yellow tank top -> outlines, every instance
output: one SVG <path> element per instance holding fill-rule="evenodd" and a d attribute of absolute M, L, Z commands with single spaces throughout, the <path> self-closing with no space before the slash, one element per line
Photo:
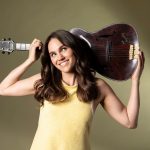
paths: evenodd
<path fill-rule="evenodd" d="M 51 103 L 45 100 L 44 105 L 40 110 L 39 122 L 37 130 L 30 150 L 90 150 L 89 136 L 91 123 L 93 115 L 92 106 L 91 108 L 91 103 L 87 103 L 79 101 L 76 94 L 77 86 L 69 86 L 65 84 L 64 85 L 65 89 L 68 91 L 69 95 L 68 99 L 66 101 L 54 104 Z"/>

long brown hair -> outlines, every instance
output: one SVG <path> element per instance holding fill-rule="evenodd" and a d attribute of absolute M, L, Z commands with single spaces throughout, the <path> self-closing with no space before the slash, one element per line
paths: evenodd
<path fill-rule="evenodd" d="M 42 66 L 41 71 L 41 79 L 36 82 L 35 85 L 35 91 L 36 89 L 35 95 L 34 95 L 38 102 L 39 101 L 43 106 L 44 100 L 47 100 L 54 103 L 57 102 L 61 101 L 65 101 L 68 96 L 67 92 L 64 88 L 62 84 L 62 78 L 61 73 L 52 63 L 49 54 L 48 49 L 48 45 L 49 41 L 53 38 L 57 38 L 61 43 L 71 48 L 76 59 L 76 63 L 74 67 L 74 72 L 76 75 L 77 80 L 78 84 L 77 93 L 79 100 L 87 102 L 94 100 L 99 96 L 98 87 L 97 89 L 95 74 L 94 69 L 93 71 L 91 61 L 92 55 L 90 48 L 86 42 L 72 34 L 68 31 L 64 30 L 57 30 L 49 35 L 46 40 L 44 46 L 41 58 L 41 62 Z"/>

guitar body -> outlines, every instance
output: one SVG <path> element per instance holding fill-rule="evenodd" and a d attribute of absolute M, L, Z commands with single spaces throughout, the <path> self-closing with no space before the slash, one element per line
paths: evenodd
<path fill-rule="evenodd" d="M 139 46 L 137 34 L 133 27 L 127 24 L 115 24 L 104 28 L 103 29 L 96 32 L 92 33 L 87 32 L 79 28 L 74 28 L 70 30 L 70 32 L 86 41 L 90 47 L 93 52 L 94 56 L 92 64 L 93 64 L 93 69 L 94 69 L 100 74 L 108 78 L 116 80 L 126 80 L 130 78 L 134 71 L 137 65 L 137 61 L 136 56 L 139 50 Z"/>

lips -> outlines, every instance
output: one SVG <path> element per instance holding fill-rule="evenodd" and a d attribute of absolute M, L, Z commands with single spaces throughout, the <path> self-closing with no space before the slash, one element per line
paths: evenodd
<path fill-rule="evenodd" d="M 58 64 L 61 66 L 65 66 L 69 61 L 70 60 L 66 60 L 60 63 Z"/>

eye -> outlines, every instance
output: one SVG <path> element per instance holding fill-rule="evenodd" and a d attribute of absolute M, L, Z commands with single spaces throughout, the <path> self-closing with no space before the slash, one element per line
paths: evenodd
<path fill-rule="evenodd" d="M 67 47 L 62 47 L 61 51 L 64 52 L 67 50 Z"/>
<path fill-rule="evenodd" d="M 50 57 L 52 58 L 56 56 L 56 53 L 50 53 Z"/>

